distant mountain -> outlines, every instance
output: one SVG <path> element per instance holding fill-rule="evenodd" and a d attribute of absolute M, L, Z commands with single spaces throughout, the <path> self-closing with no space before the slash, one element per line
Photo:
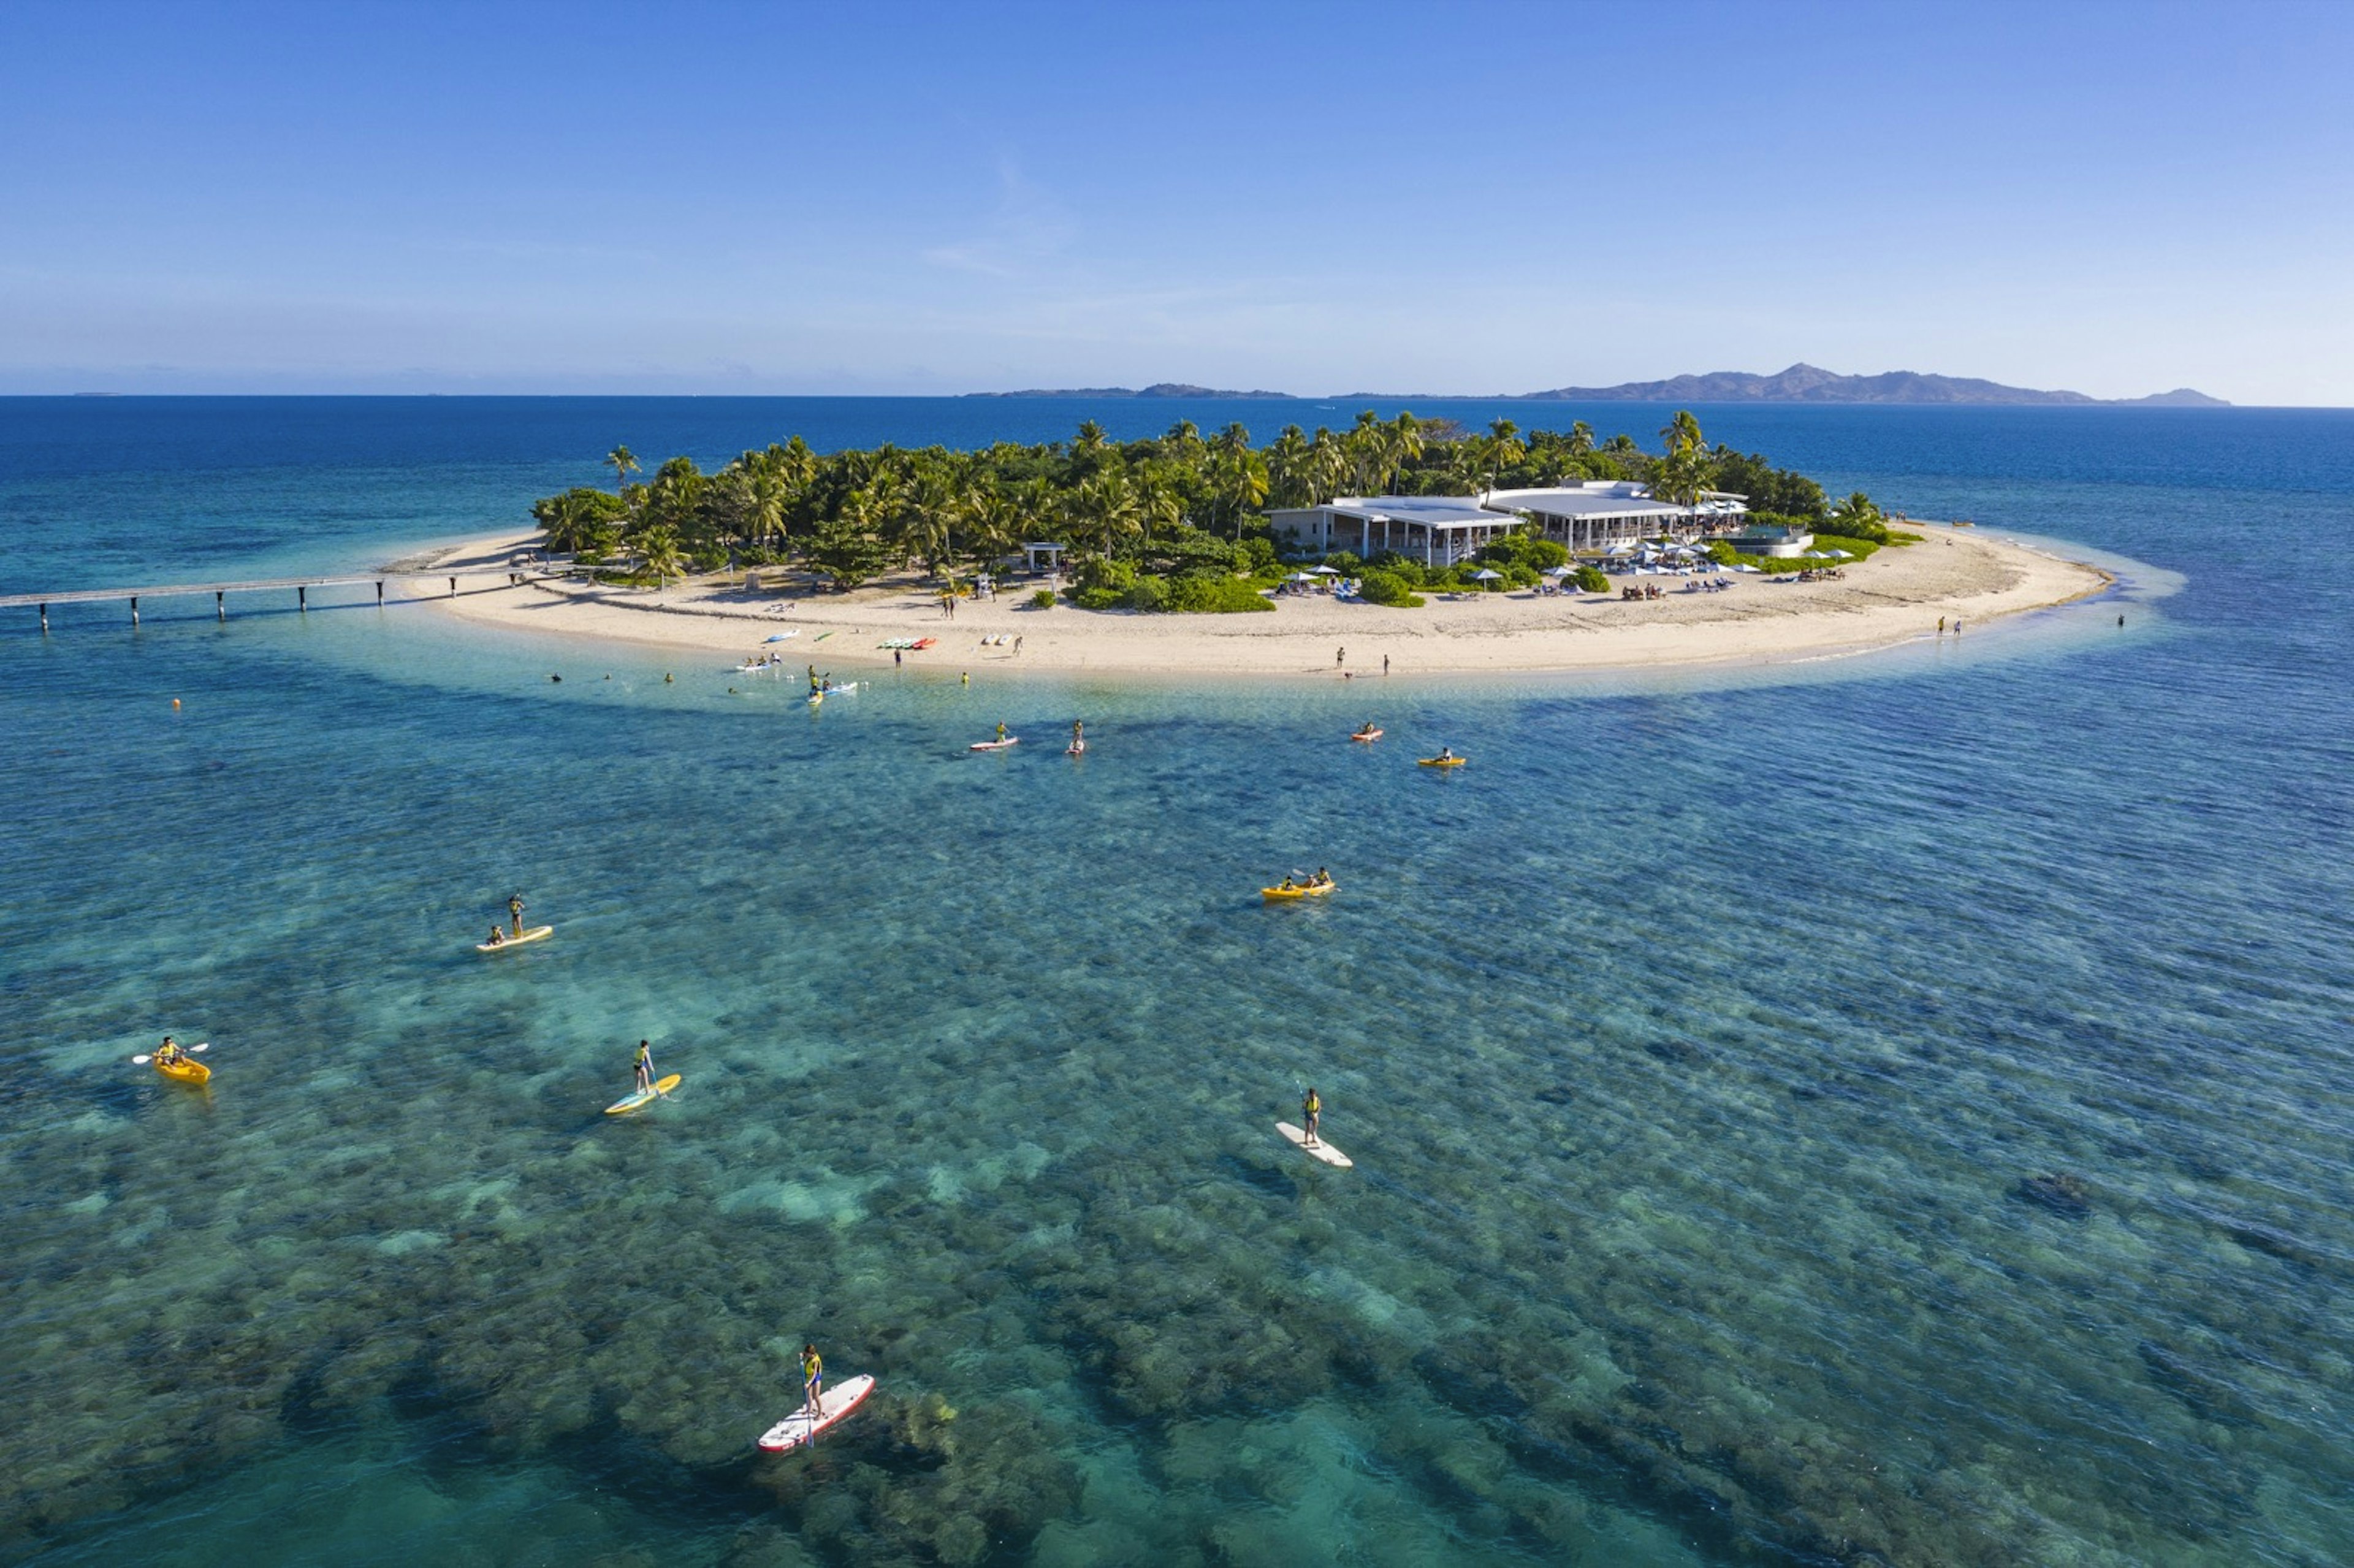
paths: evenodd
<path fill-rule="evenodd" d="M 2106 402 L 2186 407 L 2226 407 L 2227 403 L 2186 387 L 2137 399 L 2099 400 L 2076 392 L 2018 388 L 1985 380 L 1903 371 L 1871 376 L 1844 376 L 1799 362 L 1773 376 L 1725 371 L 1605 387 L 1564 387 L 1517 396 L 1531 400 L 1628 401 L 1669 403 L 1776 402 L 1936 405 L 2092 405 Z"/>
<path fill-rule="evenodd" d="M 1272 391 L 1221 389 L 1186 384 L 1157 383 L 1140 389 L 1119 387 L 1066 388 L 1052 389 L 1037 388 L 1003 392 L 971 393 L 966 396 L 993 397 L 1194 398 L 1243 399 L 1290 398 L 1295 395 Z"/>
<path fill-rule="evenodd" d="M 2230 404 L 2187 387 L 2137 398 L 2100 400 L 2077 392 L 2019 388 L 1985 380 L 1903 371 L 1871 376 L 1845 376 L 1800 363 L 1775 375 L 1720 372 L 1600 387 L 1564 387 L 1530 393 L 1490 395 L 1503 400 L 1601 401 L 1670 403 L 1786 402 L 1827 404 L 2148 406 L 2220 408 Z M 1041 388 L 966 394 L 977 397 L 1298 399 L 1299 395 L 1263 390 L 1242 391 L 1174 383 L 1157 383 L 1140 389 L 1122 387 Z M 1320 399 L 1331 402 L 1405 401 L 1400 394 L 1353 392 Z M 1439 400 L 1463 394 L 1415 394 L 1416 399 Z"/>

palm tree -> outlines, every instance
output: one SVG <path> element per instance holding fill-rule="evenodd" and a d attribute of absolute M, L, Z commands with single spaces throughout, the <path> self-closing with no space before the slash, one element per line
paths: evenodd
<path fill-rule="evenodd" d="M 618 445 L 603 460 L 605 464 L 615 468 L 617 479 L 617 494 L 625 491 L 627 473 L 633 471 L 642 471 L 639 463 L 627 445 Z"/>
<path fill-rule="evenodd" d="M 1670 454 L 1701 450 L 1705 444 L 1696 418 L 1688 410 L 1679 410 L 1660 433 Z"/>
<path fill-rule="evenodd" d="M 1239 542 L 1243 514 L 1264 503 L 1267 493 L 1267 475 L 1264 461 L 1246 445 L 1238 450 L 1226 452 L 1220 461 L 1216 476 L 1219 496 L 1232 511 L 1235 540 Z"/>
<path fill-rule="evenodd" d="M 1288 425 L 1266 453 L 1270 482 L 1270 496 L 1278 505 L 1300 506 L 1314 504 L 1316 498 L 1311 472 L 1310 448 L 1299 425 Z"/>
<path fill-rule="evenodd" d="M 1583 420 L 1573 421 L 1568 439 L 1568 450 L 1573 457 L 1581 457 L 1595 450 L 1594 434 L 1590 426 Z"/>

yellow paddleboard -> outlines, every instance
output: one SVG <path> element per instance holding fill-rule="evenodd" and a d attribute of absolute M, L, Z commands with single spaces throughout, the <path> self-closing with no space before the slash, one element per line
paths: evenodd
<path fill-rule="evenodd" d="M 553 926 L 544 926 L 525 930 L 520 936 L 509 935 L 504 941 L 493 943 L 477 943 L 476 949 L 481 952 L 489 953 L 498 952 L 546 938 L 553 934 Z"/>
<path fill-rule="evenodd" d="M 639 1091 L 607 1107 L 605 1113 L 610 1116 L 628 1114 L 642 1107 L 659 1097 L 666 1096 L 678 1086 L 682 1078 L 681 1075 L 672 1074 L 660 1078 L 652 1090 Z"/>

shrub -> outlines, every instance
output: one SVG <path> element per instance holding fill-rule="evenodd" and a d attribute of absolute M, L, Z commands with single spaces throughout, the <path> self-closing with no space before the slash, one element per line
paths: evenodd
<path fill-rule="evenodd" d="M 1395 551 L 1378 552 L 1368 563 L 1369 567 L 1386 572 L 1400 578 L 1410 587 L 1421 585 L 1425 581 L 1426 569 L 1424 562 Z"/>
<path fill-rule="evenodd" d="M 1330 567 L 1346 575 L 1356 575 L 1365 564 L 1361 557 L 1352 552 L 1342 550 L 1330 553 L 1322 557 L 1320 564 Z"/>
<path fill-rule="evenodd" d="M 1122 606 L 1127 600 L 1128 591 L 1106 587 L 1077 588 L 1072 595 L 1073 603 L 1083 609 L 1097 610 L 1111 609 Z"/>
<path fill-rule="evenodd" d="M 1127 561 L 1091 556 L 1079 563 L 1075 575 L 1077 585 L 1084 590 L 1108 590 L 1116 596 L 1122 595 L 1135 584 L 1138 575 L 1137 568 Z"/>
<path fill-rule="evenodd" d="M 1280 564 L 1275 546 L 1268 537 L 1255 535 L 1243 540 L 1237 549 L 1237 565 L 1239 569 L 1255 576 L 1276 569 Z"/>
<path fill-rule="evenodd" d="M 1395 572 L 1372 567 L 1363 572 L 1360 579 L 1359 597 L 1365 602 L 1384 607 L 1404 608 L 1420 607 L 1426 601 L 1412 590 L 1412 585 Z"/>
<path fill-rule="evenodd" d="M 1140 577 L 1125 596 L 1127 608 L 1144 612 L 1158 612 L 1168 609 L 1169 598 L 1168 585 L 1161 577 Z"/>
<path fill-rule="evenodd" d="M 1168 610 L 1183 613 L 1219 613 L 1272 611 L 1275 607 L 1247 582 L 1229 576 L 1196 574 L 1179 577 L 1169 583 L 1166 599 Z"/>
<path fill-rule="evenodd" d="M 1043 588 L 1034 592 L 1030 601 L 1033 608 L 1040 609 L 1053 609 L 1058 599 L 1054 590 Z"/>
<path fill-rule="evenodd" d="M 1581 590 L 1591 593 L 1607 593 L 1612 587 L 1606 575 L 1597 567 L 1590 564 L 1580 566 L 1574 574 L 1572 579 Z"/>
<path fill-rule="evenodd" d="M 1525 567 L 1533 572 L 1567 564 L 1568 551 L 1563 544 L 1531 534 L 1515 534 L 1491 542 L 1481 549 L 1479 556 L 1481 562 L 1500 570 L 1514 567 Z"/>

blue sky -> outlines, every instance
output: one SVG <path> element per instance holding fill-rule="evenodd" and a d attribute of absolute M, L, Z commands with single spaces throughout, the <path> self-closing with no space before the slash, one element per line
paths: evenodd
<path fill-rule="evenodd" d="M 0 11 L 0 391 L 922 392 L 1173 380 L 1286 390 L 1486 394 L 1808 361 L 1850 373 L 1907 367 L 2123 397 L 2188 384 L 2243 403 L 2354 403 L 2354 5 L 244 5 L 16 2 Z"/>

